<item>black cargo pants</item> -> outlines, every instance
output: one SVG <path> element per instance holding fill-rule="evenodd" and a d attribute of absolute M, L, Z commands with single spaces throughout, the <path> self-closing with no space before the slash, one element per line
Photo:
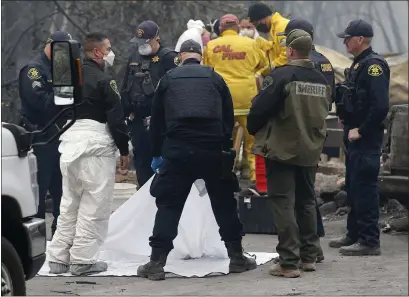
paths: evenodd
<path fill-rule="evenodd" d="M 231 180 L 221 178 L 222 162 L 221 150 L 206 150 L 193 147 L 183 144 L 177 144 L 168 142 L 164 144 L 163 153 L 163 162 L 158 174 L 154 178 L 150 189 L 151 195 L 155 197 L 158 210 L 156 214 L 153 235 L 149 238 L 151 247 L 160 250 L 166 253 L 173 249 L 173 241 L 176 237 L 180 218 L 186 201 L 191 189 L 192 185 L 196 179 L 204 179 L 211 202 L 211 205 L 218 225 L 221 238 L 224 242 L 231 242 L 240 241 L 242 237 L 242 225 L 238 217 L 237 210 L 237 203 L 234 197 L 234 189 L 235 183 Z M 231 165 L 231 170 L 233 165 L 233 159 Z"/>
<path fill-rule="evenodd" d="M 152 170 L 151 165 L 152 157 L 151 153 L 149 131 L 140 118 L 135 118 L 131 123 L 131 138 L 133 149 L 133 164 L 135 168 L 137 180 L 140 188 L 152 177 L 154 173 Z"/>
<path fill-rule="evenodd" d="M 280 264 L 283 268 L 292 269 L 298 269 L 298 264 L 300 260 L 305 263 L 314 263 L 317 255 L 317 246 L 319 245 L 317 233 L 316 200 L 313 181 L 315 169 L 314 167 L 304 167 L 286 164 L 266 159 L 266 169 L 268 192 L 268 196 L 272 198 L 274 220 L 277 228 L 279 242 L 276 248 L 280 260 Z"/>
<path fill-rule="evenodd" d="M 382 143 L 383 131 L 378 135 L 378 139 L 364 141 L 364 139 L 352 142 L 347 141 L 348 130 L 346 130 L 344 137 L 344 143 L 347 149 L 345 161 L 346 169 L 346 188 L 350 209 L 347 220 L 347 236 L 353 240 L 371 247 L 380 247 L 380 239 L 379 218 L 380 214 L 379 207 L 379 186 L 378 177 L 380 169 L 381 145 Z"/>
<path fill-rule="evenodd" d="M 317 225 L 317 231 L 318 237 L 324 237 L 325 235 L 325 230 L 324 228 L 322 216 L 320 212 L 319 206 L 316 200 L 316 207 Z M 315 185 L 316 174 L 318 170 L 318 164 L 317 167 L 313 168 L 313 185 Z"/>
<path fill-rule="evenodd" d="M 46 208 L 45 201 L 48 191 L 53 199 L 53 215 L 54 219 L 52 225 L 52 235 L 55 232 L 57 224 L 58 217 L 60 213 L 60 205 L 62 194 L 62 177 L 60 169 L 60 154 L 58 150 L 59 142 L 55 142 L 46 146 L 34 148 L 34 153 L 37 159 L 37 168 L 38 166 L 37 178 L 39 189 L 39 199 L 38 212 L 36 217 L 45 219 Z M 46 138 L 37 138 L 37 141 L 46 141 Z"/>

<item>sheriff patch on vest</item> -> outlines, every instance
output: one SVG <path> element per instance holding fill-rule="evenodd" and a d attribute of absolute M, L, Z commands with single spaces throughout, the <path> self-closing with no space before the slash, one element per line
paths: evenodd
<path fill-rule="evenodd" d="M 302 82 L 296 82 L 296 95 L 303 95 L 321 97 L 325 97 L 326 95 L 326 86 L 321 84 L 313 84 Z"/>

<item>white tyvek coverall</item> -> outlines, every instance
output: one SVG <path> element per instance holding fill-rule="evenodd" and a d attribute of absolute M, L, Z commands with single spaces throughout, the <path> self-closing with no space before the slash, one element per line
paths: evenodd
<path fill-rule="evenodd" d="M 200 44 L 203 53 L 203 42 L 201 36 L 203 32 L 205 26 L 203 22 L 199 20 L 195 21 L 193 20 L 189 20 L 187 24 L 188 31 L 187 29 L 179 38 L 177 43 L 175 47 L 175 51 L 179 53 L 181 45 L 184 41 L 191 39 L 195 41 Z"/>
<path fill-rule="evenodd" d="M 100 247 L 104 242 L 107 234 L 112 202 L 115 179 L 116 161 L 115 156 L 116 146 L 107 125 L 91 120 L 85 119 L 76 121 L 60 138 L 61 142 L 59 149 L 61 154 L 60 165 L 63 181 L 63 194 L 60 206 L 60 214 L 57 225 L 57 229 L 48 250 L 49 256 L 49 261 L 65 264 L 94 264 L 98 261 Z"/>

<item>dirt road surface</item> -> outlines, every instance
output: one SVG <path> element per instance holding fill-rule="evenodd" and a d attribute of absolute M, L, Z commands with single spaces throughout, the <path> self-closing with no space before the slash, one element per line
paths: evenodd
<path fill-rule="evenodd" d="M 240 274 L 202 278 L 185 278 L 175 277 L 159 282 L 154 282 L 136 277 L 85 277 L 81 278 L 67 277 L 36 277 L 27 283 L 27 294 L 37 296 L 58 295 L 76 296 L 83 295 L 96 296 L 113 295 L 156 296 L 299 296 L 307 295 L 318 296 L 386 296 L 408 296 L 408 235 L 387 235 L 383 234 L 381 239 L 382 255 L 378 257 L 341 257 L 337 250 L 328 247 L 328 240 L 345 232 L 345 220 L 325 222 L 327 235 L 322 241 L 325 257 L 324 263 L 317 264 L 317 272 L 303 273 L 299 279 L 284 279 L 270 276 L 267 271 L 271 263 L 259 266 L 256 270 Z M 261 252 L 274 252 L 278 237 L 267 235 L 248 235 L 243 239 L 246 251 Z M 89 283 L 76 283 L 80 281 Z"/>

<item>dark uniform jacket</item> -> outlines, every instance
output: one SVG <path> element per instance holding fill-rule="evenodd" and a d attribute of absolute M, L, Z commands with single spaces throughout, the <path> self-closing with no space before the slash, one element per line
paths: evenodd
<path fill-rule="evenodd" d="M 162 78 L 158 86 L 153 100 L 151 121 L 150 126 L 153 156 L 157 157 L 161 155 L 162 144 L 164 138 L 176 140 L 203 148 L 227 150 L 233 146 L 231 138 L 234 122 L 233 104 L 230 92 L 223 78 L 210 67 L 203 66 L 195 59 L 187 59 L 182 66 L 171 70 Z"/>
<path fill-rule="evenodd" d="M 161 46 L 156 54 L 146 56 L 140 55 L 137 50 L 134 51 L 128 62 L 125 72 L 124 81 L 123 79 L 121 90 L 122 103 L 125 115 L 127 118 L 132 111 L 136 119 L 142 119 L 150 116 L 151 106 L 153 96 L 153 92 L 162 76 L 169 70 L 178 66 L 179 65 L 178 54 L 174 51 Z M 151 82 L 150 85 L 151 93 L 146 95 L 144 92 L 142 85 L 145 78 L 141 75 L 148 71 Z"/>
<path fill-rule="evenodd" d="M 351 115 L 343 122 L 347 130 L 358 128 L 358 131 L 362 138 L 354 141 L 354 146 L 361 146 L 369 149 L 373 148 L 376 149 L 380 148 L 384 132 L 384 127 L 383 122 L 387 115 L 389 108 L 389 94 L 390 70 L 386 61 L 369 47 L 355 58 L 350 68 L 344 84 L 353 89 L 351 101 L 352 105 Z M 339 102 L 341 96 L 337 90 L 337 101 Z M 373 147 L 374 143 L 377 148 Z"/>
<path fill-rule="evenodd" d="M 328 59 L 322 54 L 317 51 L 316 50 L 314 46 L 313 48 L 310 57 L 311 60 L 314 64 L 317 70 L 319 70 L 326 78 L 328 83 L 331 87 L 332 100 L 330 106 L 330 111 L 331 109 L 332 103 L 335 102 L 335 74 L 332 65 Z"/>
<path fill-rule="evenodd" d="M 51 63 L 45 53 L 41 53 L 38 57 L 31 61 L 20 70 L 19 79 L 19 93 L 21 101 L 21 114 L 33 125 L 37 126 L 36 128 L 40 129 L 46 125 L 62 108 L 54 104 L 54 98 L 51 68 Z M 65 119 L 60 119 L 57 126 L 62 127 L 65 123 Z"/>
<path fill-rule="evenodd" d="M 86 59 L 83 63 L 83 85 L 82 89 L 83 97 L 83 101 L 77 108 L 77 119 L 89 119 L 103 123 L 108 123 L 109 128 L 116 145 L 119 150 L 121 155 L 129 155 L 128 144 L 129 139 L 126 128 L 125 121 L 120 101 L 120 94 L 115 80 L 109 75 L 93 60 Z"/>
<path fill-rule="evenodd" d="M 318 163 L 326 135 L 326 124 L 325 120 L 328 114 L 328 105 L 331 100 L 331 89 L 325 77 L 318 71 L 309 59 L 292 61 L 285 65 L 274 69 L 267 80 L 263 90 L 253 100 L 247 120 L 247 128 L 250 134 L 255 135 L 255 142 L 252 150 L 256 155 L 290 164 L 301 166 L 314 166 Z"/>

